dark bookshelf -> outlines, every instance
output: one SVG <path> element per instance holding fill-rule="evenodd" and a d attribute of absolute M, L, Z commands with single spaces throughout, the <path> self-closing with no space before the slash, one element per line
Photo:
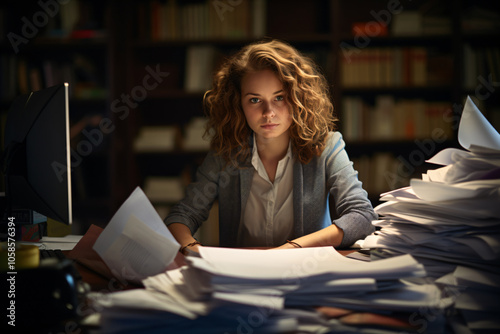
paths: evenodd
<path fill-rule="evenodd" d="M 75 99 L 73 107 L 77 120 L 98 115 L 111 121 L 115 128 L 106 138 L 106 142 L 88 158 L 89 169 L 95 173 L 84 177 L 84 183 L 95 181 L 89 198 L 78 202 L 85 212 L 96 206 L 104 224 L 136 186 L 143 186 L 149 176 L 192 178 L 206 151 L 202 149 L 188 150 L 183 148 L 182 141 L 193 119 L 203 117 L 203 88 L 193 91 L 186 89 L 186 72 L 189 67 L 188 53 L 201 46 L 209 46 L 212 60 L 204 65 L 202 81 L 211 74 L 221 60 L 248 43 L 265 38 L 277 38 L 285 40 L 316 60 L 328 81 L 335 109 L 340 118 L 340 132 L 347 118 L 343 105 L 346 99 L 358 97 L 373 108 L 378 96 L 390 96 L 396 101 L 411 100 L 447 103 L 452 114 L 450 121 L 455 135 L 435 147 L 456 147 L 456 123 L 466 96 L 470 94 L 498 130 L 499 124 L 499 85 L 498 26 L 499 4 L 489 1 L 414 1 L 356 0 L 352 1 L 332 0 L 266 0 L 231 2 L 232 10 L 217 11 L 209 0 L 142 0 L 80 0 L 88 23 L 79 25 L 76 34 L 58 38 L 47 32 L 49 26 L 60 24 L 59 18 L 42 29 L 16 55 L 6 37 L 9 32 L 20 32 L 23 17 L 30 19 L 40 8 L 35 1 L 8 1 L 0 5 L 0 15 L 4 18 L 0 43 L 0 56 L 21 59 L 37 64 L 44 60 L 70 59 L 76 54 L 84 55 L 96 67 L 103 96 L 93 99 Z M 425 81 L 418 85 L 389 85 L 345 86 L 342 82 L 342 66 L 346 45 L 354 52 L 366 50 L 421 48 L 427 52 L 428 57 L 437 56 L 429 76 L 443 70 L 442 60 L 449 60 L 441 82 Z M 346 140 L 348 153 L 361 170 L 376 170 L 375 159 L 383 160 L 390 154 L 397 165 L 399 156 L 407 157 L 413 152 L 418 152 L 418 141 L 426 138 L 385 138 L 370 140 Z M 142 128 L 151 126 L 174 127 L 178 130 L 173 149 L 154 152 L 136 152 L 133 147 Z M 396 33 L 406 27 L 398 28 L 398 15 L 412 14 L 421 21 L 419 34 Z M 372 24 L 372 32 L 363 38 L 353 32 L 353 23 L 359 28 Z M 368 185 L 378 176 L 360 172 L 359 178 Z M 375 202 L 386 186 L 382 189 L 370 189 L 370 199 Z M 11 96 L 0 99 L 2 114 L 8 109 Z M 169 75 L 146 82 L 156 70 Z M 413 176 L 419 177 L 420 168 L 415 168 L 414 175 L 404 175 L 406 182 Z M 163 15 L 170 15 L 171 20 L 158 20 L 161 6 Z M 472 72 L 470 64 L 473 57 L 479 65 Z M 385 29 L 375 26 L 382 21 L 389 23 Z M 212 15 L 212 22 L 202 15 Z M 490 60 L 482 62 L 483 53 Z M 425 66 L 432 66 L 428 58 Z"/>
<path fill-rule="evenodd" d="M 99 120 L 110 117 L 108 110 L 109 89 L 113 76 L 110 71 L 108 30 L 110 21 L 108 16 L 110 3 L 88 0 L 63 4 L 58 2 L 6 1 L 0 5 L 1 26 L 2 35 L 0 41 L 0 72 L 2 73 L 0 95 L 1 106 L 0 117 L 5 117 L 14 98 L 21 94 L 59 84 L 65 81 L 70 83 L 70 110 L 72 174 L 73 218 L 78 232 L 83 233 L 91 224 L 104 225 L 109 220 L 112 194 L 110 184 L 111 174 L 110 170 L 111 150 L 109 137 L 90 139 L 84 135 L 99 130 Z M 70 30 L 68 24 L 71 15 L 74 19 Z M 91 146 L 91 152 L 82 150 L 84 144 L 87 149 Z"/>

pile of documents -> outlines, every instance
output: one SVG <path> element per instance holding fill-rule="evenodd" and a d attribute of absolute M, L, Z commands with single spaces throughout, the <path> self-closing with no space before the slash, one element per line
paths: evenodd
<path fill-rule="evenodd" d="M 436 284 L 411 283 L 411 279 L 425 276 L 425 269 L 410 254 L 371 262 L 347 258 L 340 254 L 332 247 L 324 247 L 282 250 L 262 250 L 200 247 L 200 257 L 186 257 L 187 265 L 144 279 L 145 289 L 137 289 L 109 294 L 96 301 L 101 307 L 101 333 L 152 333 L 166 331 L 177 333 L 325 333 L 333 332 L 372 333 L 375 327 L 379 333 L 416 332 L 423 329 L 421 321 L 426 315 L 421 310 L 439 310 L 441 316 L 431 324 L 425 324 L 426 333 L 442 333 L 444 326 L 444 311 L 450 304 L 450 300 L 441 298 L 441 291 Z"/>
<path fill-rule="evenodd" d="M 500 331 L 500 136 L 468 97 L 459 124 L 458 141 L 465 150 L 450 148 L 443 150 L 430 159 L 430 163 L 444 166 L 434 170 L 429 170 L 419 179 L 411 179 L 410 186 L 392 191 L 381 195 L 382 204 L 375 208 L 381 219 L 372 223 L 381 229 L 364 240 L 363 247 L 372 249 L 372 260 L 405 254 L 410 254 L 425 267 L 429 277 L 437 284 L 442 284 L 444 293 L 454 300 L 455 318 L 452 324 L 460 333 L 489 331 Z"/>

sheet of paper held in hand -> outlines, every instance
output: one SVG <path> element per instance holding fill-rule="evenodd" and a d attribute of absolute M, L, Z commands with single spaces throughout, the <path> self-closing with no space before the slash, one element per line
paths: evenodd
<path fill-rule="evenodd" d="M 143 191 L 138 186 L 114 215 L 95 243 L 93 248 L 101 257 L 117 278 L 132 282 L 139 283 L 145 278 L 165 271 L 170 263 L 174 260 L 180 246 L 165 225 Z"/>

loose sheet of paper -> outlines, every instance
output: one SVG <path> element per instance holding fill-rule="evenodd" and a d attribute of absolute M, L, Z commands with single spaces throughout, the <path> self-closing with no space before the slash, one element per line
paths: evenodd
<path fill-rule="evenodd" d="M 450 201 L 460 199 L 487 197 L 496 194 L 498 197 L 498 191 L 500 188 L 500 180 L 476 180 L 454 184 L 453 185 L 412 179 L 411 182 L 411 188 L 419 198 L 428 201 Z"/>
<path fill-rule="evenodd" d="M 493 126 L 489 123 L 469 97 L 467 98 L 461 118 L 458 133 L 458 139 L 462 147 L 471 151 L 489 152 L 492 151 L 500 151 L 500 136 Z"/>
<path fill-rule="evenodd" d="M 165 271 L 167 267 L 175 258 L 180 246 L 167 228 L 146 196 L 140 188 L 136 188 L 115 214 L 97 239 L 93 247 L 117 278 L 138 283 L 144 278 Z"/>

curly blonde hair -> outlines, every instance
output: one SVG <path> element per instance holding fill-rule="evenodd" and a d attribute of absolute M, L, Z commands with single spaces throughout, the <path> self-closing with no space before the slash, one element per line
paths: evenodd
<path fill-rule="evenodd" d="M 214 76 L 212 89 L 206 92 L 204 98 L 204 110 L 208 117 L 206 135 L 210 135 L 211 149 L 224 158 L 226 162 L 238 166 L 251 154 L 250 148 L 249 137 L 252 131 L 247 122 L 241 104 L 241 82 L 246 73 L 263 70 L 272 70 L 282 83 L 287 103 L 293 120 L 289 130 L 294 155 L 301 163 L 309 163 L 314 156 L 319 156 L 324 149 L 328 133 L 336 129 L 337 117 L 334 115 L 327 82 L 313 61 L 285 42 L 274 40 L 257 42 L 246 46 L 225 62 Z"/>

